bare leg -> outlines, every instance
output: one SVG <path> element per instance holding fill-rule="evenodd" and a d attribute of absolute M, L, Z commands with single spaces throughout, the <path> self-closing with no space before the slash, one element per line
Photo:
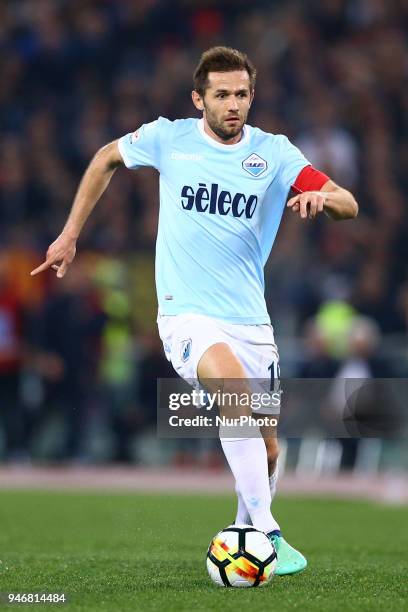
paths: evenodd
<path fill-rule="evenodd" d="M 279 528 L 270 511 L 271 499 L 268 476 L 268 463 L 266 446 L 261 436 L 248 438 L 239 438 L 221 437 L 222 448 L 235 478 L 237 487 L 241 494 L 250 516 L 253 525 L 262 531 L 269 532 Z M 239 396 L 245 394 L 251 395 L 251 389 L 246 378 L 245 370 L 239 360 L 226 343 L 216 343 L 205 352 L 198 365 L 198 374 L 200 381 L 209 392 L 235 393 Z M 251 414 L 251 407 L 230 403 L 219 406 L 221 416 L 232 418 Z"/>

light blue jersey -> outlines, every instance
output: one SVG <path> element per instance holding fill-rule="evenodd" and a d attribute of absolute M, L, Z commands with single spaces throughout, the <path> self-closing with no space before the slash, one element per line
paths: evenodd
<path fill-rule="evenodd" d="M 144 125 L 134 133 L 123 136 L 119 141 L 119 150 L 128 169 L 149 166 L 156 168 L 160 174 L 160 210 L 156 252 L 156 284 L 160 314 L 175 315 L 181 313 L 199 313 L 232 323 L 247 324 L 261 324 L 270 322 L 264 297 L 264 267 L 275 239 L 290 188 L 302 169 L 310 163 L 285 136 L 265 133 L 260 129 L 245 125 L 241 142 L 233 145 L 225 145 L 217 142 L 204 132 L 203 120 L 189 119 L 170 121 L 161 117 L 156 121 Z"/>

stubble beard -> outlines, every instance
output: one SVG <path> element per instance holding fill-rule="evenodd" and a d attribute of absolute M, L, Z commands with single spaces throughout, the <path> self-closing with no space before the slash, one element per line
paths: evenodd
<path fill-rule="evenodd" d="M 214 133 L 222 140 L 227 141 L 235 137 L 240 134 L 246 121 L 246 117 L 239 121 L 239 123 L 235 126 L 228 127 L 226 128 L 224 124 L 217 120 L 211 112 L 209 112 L 208 108 L 205 108 L 206 112 L 206 119 L 209 126 Z"/>

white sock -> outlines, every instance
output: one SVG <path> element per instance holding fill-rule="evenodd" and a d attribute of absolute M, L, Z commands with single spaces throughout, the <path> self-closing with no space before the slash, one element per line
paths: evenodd
<path fill-rule="evenodd" d="M 245 524 L 250 525 L 252 524 L 250 516 L 248 512 L 244 501 L 237 484 L 235 488 L 236 491 L 238 503 L 236 516 L 235 520 L 235 524 Z"/>
<path fill-rule="evenodd" d="M 235 519 L 235 524 L 252 524 L 250 516 L 247 509 L 243 498 L 238 487 L 236 485 L 236 492 L 238 501 L 236 518 Z M 269 478 L 269 485 L 271 496 L 271 501 L 273 501 L 276 491 L 278 476 L 279 473 L 278 468 L 278 462 L 274 472 Z M 280 529 L 278 525 L 277 529 Z"/>
<path fill-rule="evenodd" d="M 271 496 L 268 478 L 267 455 L 265 443 L 261 437 L 243 439 L 229 438 L 221 438 L 222 447 L 236 481 L 236 485 L 240 492 L 254 527 L 267 533 L 280 528 L 270 512 Z"/>
<path fill-rule="evenodd" d="M 269 484 L 271 496 L 271 497 L 272 502 L 276 493 L 277 482 L 279 473 L 278 465 L 278 461 L 276 464 L 275 470 L 272 475 L 269 476 Z"/>

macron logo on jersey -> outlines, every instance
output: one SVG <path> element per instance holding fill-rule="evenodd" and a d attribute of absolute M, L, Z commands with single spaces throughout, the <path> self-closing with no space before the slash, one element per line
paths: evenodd
<path fill-rule="evenodd" d="M 244 170 L 245 170 L 254 177 L 260 176 L 267 168 L 267 162 L 259 156 L 254 153 L 247 158 L 242 162 L 242 166 Z"/>
<path fill-rule="evenodd" d="M 220 190 L 219 184 L 211 184 L 208 188 L 205 183 L 199 183 L 196 191 L 192 186 L 186 185 L 181 189 L 182 206 L 184 210 L 192 210 L 194 207 L 197 212 L 202 213 L 206 212 L 210 214 L 229 215 L 239 218 L 244 215 L 246 219 L 251 219 L 255 211 L 259 197 L 255 195 L 246 196 L 242 193 L 237 193 L 233 195 L 228 190 Z"/>
<path fill-rule="evenodd" d="M 196 161 L 200 161 L 203 159 L 203 155 L 195 153 L 186 153 L 174 152 L 174 150 L 171 154 L 171 159 L 177 160 Z"/>

